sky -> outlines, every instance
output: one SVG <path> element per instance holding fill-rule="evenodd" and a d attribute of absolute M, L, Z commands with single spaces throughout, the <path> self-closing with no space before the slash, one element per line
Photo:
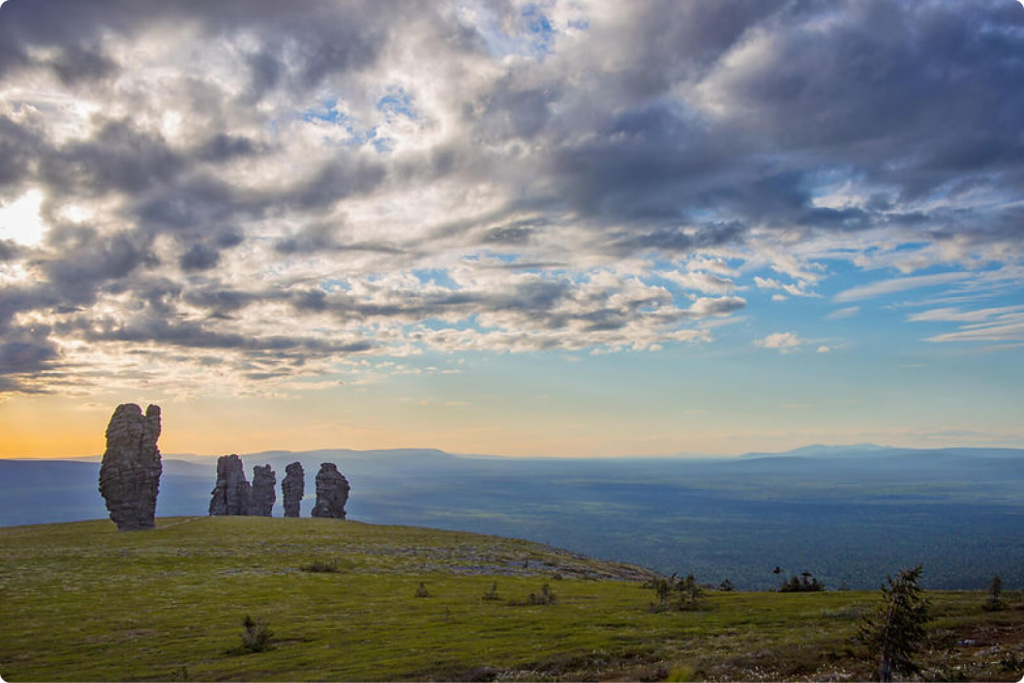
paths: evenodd
<path fill-rule="evenodd" d="M 495 455 L 594 456 L 777 451 L 814 443 L 873 443 L 912 447 L 1024 445 L 1024 6 L 1017 0 L 544 0 L 538 1 L 9 0 L 0 7 L 0 457 L 63 457 L 102 454 L 106 424 L 118 403 L 161 404 L 163 453 L 225 454 L 277 449 L 421 447 Z"/>

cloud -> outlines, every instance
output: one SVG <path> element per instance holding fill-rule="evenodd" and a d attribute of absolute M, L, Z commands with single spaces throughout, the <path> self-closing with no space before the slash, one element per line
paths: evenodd
<path fill-rule="evenodd" d="M 756 275 L 753 279 L 755 285 L 762 290 L 782 290 L 791 296 L 812 297 L 820 296 L 818 294 L 806 290 L 808 283 L 802 280 L 798 281 L 796 284 L 782 283 L 770 278 L 762 278 Z"/>
<path fill-rule="evenodd" d="M 783 353 L 788 353 L 797 350 L 805 344 L 810 343 L 808 340 L 801 339 L 796 333 L 790 332 L 774 333 L 768 335 L 764 338 L 756 341 L 755 343 L 763 348 L 771 349 L 775 349 Z"/>
<path fill-rule="evenodd" d="M 713 340 L 712 329 L 751 304 L 736 294 L 756 286 L 776 299 L 813 296 L 837 272 L 849 273 L 853 285 L 833 298 L 838 304 L 938 285 L 1015 292 L 1020 278 L 993 276 L 1021 262 L 1024 102 L 1016 94 L 1024 77 L 1020 15 L 995 4 L 885 1 L 870 3 L 711 2 L 551 3 L 305 2 L 295 6 L 267 0 L 159 3 L 10 0 L 0 27 L 0 204 L 33 209 L 40 223 L 29 235 L 0 241 L 0 330 L 9 331 L 0 392 L 23 387 L 87 383 L 140 371 L 197 388 L 205 375 L 214 386 L 240 392 L 345 370 L 358 358 L 440 352 L 635 352 Z M 966 327 L 950 334 L 1012 336 L 995 314 L 932 311 Z M 866 271 L 892 267 L 904 276 L 860 285 Z M 779 332 L 769 348 L 797 349 L 808 341 Z M 858 312 L 849 305 L 829 315 L 834 321 Z"/>
<path fill-rule="evenodd" d="M 825 316 L 825 320 L 843 320 L 857 315 L 861 310 L 861 306 L 850 306 L 848 307 L 841 308 L 832 312 Z"/>
<path fill-rule="evenodd" d="M 867 299 L 888 294 L 922 288 L 938 286 L 964 281 L 972 278 L 971 273 L 955 272 L 882 280 L 851 288 L 835 295 L 833 300 L 838 303 L 842 303 Z"/>
<path fill-rule="evenodd" d="M 956 322 L 977 323 L 986 321 L 994 317 L 1004 318 L 1011 314 L 1017 314 L 1024 306 L 1005 306 L 967 311 L 963 311 L 958 308 L 950 307 L 929 310 L 911 314 L 907 316 L 907 320 L 917 322 Z"/>
<path fill-rule="evenodd" d="M 977 322 L 961 326 L 959 331 L 940 334 L 926 338 L 926 341 L 938 343 L 951 342 L 1017 342 L 1024 341 L 1024 313 L 1020 312 L 1018 307 L 1012 307 L 1014 312 L 998 314 L 987 313 L 985 317 L 993 317 L 982 322 Z M 971 319 L 971 316 L 961 316 L 961 320 Z"/>

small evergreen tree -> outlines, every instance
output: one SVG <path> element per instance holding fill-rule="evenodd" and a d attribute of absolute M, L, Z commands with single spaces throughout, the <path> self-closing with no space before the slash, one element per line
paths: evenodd
<path fill-rule="evenodd" d="M 810 592 L 823 591 L 826 587 L 815 578 L 811 572 L 804 571 L 799 578 L 793 574 L 788 580 L 784 580 L 780 586 L 779 592 Z"/>
<path fill-rule="evenodd" d="M 905 675 L 916 673 L 920 668 L 911 659 L 926 635 L 925 625 L 929 619 L 929 603 L 918 583 L 923 570 L 920 564 L 915 568 L 901 570 L 895 579 L 887 575 L 888 586 L 883 584 L 881 588 L 882 594 L 879 602 L 873 610 L 865 616 L 857 635 L 858 640 L 881 657 L 879 676 L 880 681 L 892 681 L 893 672 Z"/>
<path fill-rule="evenodd" d="M 554 605 L 557 601 L 557 597 L 547 584 L 543 584 L 540 595 L 533 593 L 529 594 L 528 603 L 532 605 Z"/>
<path fill-rule="evenodd" d="M 680 610 L 696 610 L 699 606 L 699 601 L 702 596 L 703 592 L 693 574 L 689 574 L 686 578 L 677 582 L 676 587 L 680 595 L 678 606 Z"/>
<path fill-rule="evenodd" d="M 273 637 L 273 632 L 269 629 L 267 624 L 261 619 L 254 620 L 248 613 L 243 620 L 243 626 L 244 630 L 241 637 L 243 642 L 242 650 L 245 652 L 260 652 L 271 649 L 271 640 Z"/>
<path fill-rule="evenodd" d="M 668 600 L 672 591 L 676 584 L 676 576 L 674 573 L 671 577 L 667 577 L 660 576 L 650 580 L 643 587 L 653 589 L 658 599 L 657 605 L 652 603 L 651 610 L 657 612 L 668 609 Z"/>
<path fill-rule="evenodd" d="M 1001 593 L 1002 591 L 1002 581 L 999 575 L 995 574 L 991 580 L 988 589 L 988 600 L 985 607 L 990 610 L 998 610 L 1002 609 Z"/>
<path fill-rule="evenodd" d="M 500 600 L 497 589 L 497 581 L 495 580 L 492 584 L 492 586 L 489 591 L 485 592 L 483 596 L 483 600 Z"/>

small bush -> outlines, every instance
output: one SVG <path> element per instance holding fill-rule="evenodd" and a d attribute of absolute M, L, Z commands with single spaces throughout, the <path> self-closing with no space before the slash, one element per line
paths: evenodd
<path fill-rule="evenodd" d="M 300 567 L 300 570 L 304 572 L 317 573 L 335 573 L 339 572 L 339 568 L 335 562 L 327 562 L 316 560 L 309 564 Z"/>
<path fill-rule="evenodd" d="M 703 609 L 703 589 L 692 573 L 684 579 L 677 579 L 677 575 L 673 574 L 669 577 L 659 577 L 652 579 L 644 584 L 645 588 L 654 589 L 659 601 L 651 604 L 649 610 L 653 612 L 661 612 L 670 610 L 689 611 Z M 723 582 L 724 590 L 732 590 L 731 583 Z M 672 593 L 678 593 L 678 600 L 670 602 Z"/>
<path fill-rule="evenodd" d="M 554 605 L 557 601 L 557 597 L 547 584 L 543 584 L 540 594 L 530 593 L 528 600 L 529 605 Z"/>
<path fill-rule="evenodd" d="M 810 572 L 802 572 L 802 580 L 793 574 L 788 581 L 783 581 L 778 592 L 811 592 L 824 591 L 825 587 L 823 583 L 819 582 Z"/>
<path fill-rule="evenodd" d="M 1002 588 L 1002 581 L 998 574 L 993 576 L 988 588 L 988 598 L 983 608 L 988 611 L 998 611 L 1004 608 L 1001 598 Z"/>
<path fill-rule="evenodd" d="M 483 595 L 483 600 L 499 600 L 500 598 L 497 591 L 497 581 L 494 581 L 491 588 Z"/>
<path fill-rule="evenodd" d="M 253 620 L 250 615 L 246 615 L 243 621 L 244 630 L 241 636 L 243 642 L 242 646 L 243 652 L 261 652 L 272 648 L 271 641 L 273 637 L 273 632 L 269 630 L 267 623 L 260 619 Z"/>

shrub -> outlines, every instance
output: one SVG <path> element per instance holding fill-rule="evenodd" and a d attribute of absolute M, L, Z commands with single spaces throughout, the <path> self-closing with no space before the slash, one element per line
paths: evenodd
<path fill-rule="evenodd" d="M 703 590 L 692 573 L 684 579 L 677 579 L 675 573 L 670 577 L 659 577 L 652 579 L 644 584 L 645 588 L 654 589 L 659 601 L 651 604 L 650 611 L 655 612 L 665 611 L 672 607 L 681 611 L 698 610 L 702 606 L 700 600 L 703 595 Z M 670 605 L 669 599 L 674 591 L 678 593 L 678 600 Z"/>
<path fill-rule="evenodd" d="M 997 573 L 993 577 L 988 587 L 988 598 L 984 606 L 985 610 L 996 611 L 1001 610 L 1003 606 L 1001 598 L 1002 588 L 1002 581 Z"/>
<path fill-rule="evenodd" d="M 801 574 L 802 579 L 794 575 L 780 585 L 779 592 L 810 592 L 825 591 L 825 586 L 820 582 L 809 572 L 806 571 Z"/>
<path fill-rule="evenodd" d="M 677 582 L 676 587 L 680 595 L 678 607 L 681 611 L 697 610 L 700 606 L 699 602 L 703 594 L 703 591 L 692 573 L 684 579 Z"/>
<path fill-rule="evenodd" d="M 253 620 L 247 613 L 243 621 L 244 630 L 241 635 L 243 643 L 242 648 L 244 652 L 260 652 L 271 649 L 271 641 L 273 637 L 273 632 L 269 630 L 267 623 L 260 619 Z"/>
<path fill-rule="evenodd" d="M 299 567 L 301 571 L 313 573 L 336 573 L 340 570 L 335 562 L 327 562 L 316 560 L 309 564 Z"/>
<path fill-rule="evenodd" d="M 499 600 L 500 598 L 497 592 L 497 581 L 494 581 L 490 589 L 483 596 L 483 600 Z"/>
<path fill-rule="evenodd" d="M 540 595 L 533 593 L 530 594 L 528 600 L 529 604 L 534 605 L 554 605 L 557 601 L 557 597 L 547 584 L 543 584 Z"/>

